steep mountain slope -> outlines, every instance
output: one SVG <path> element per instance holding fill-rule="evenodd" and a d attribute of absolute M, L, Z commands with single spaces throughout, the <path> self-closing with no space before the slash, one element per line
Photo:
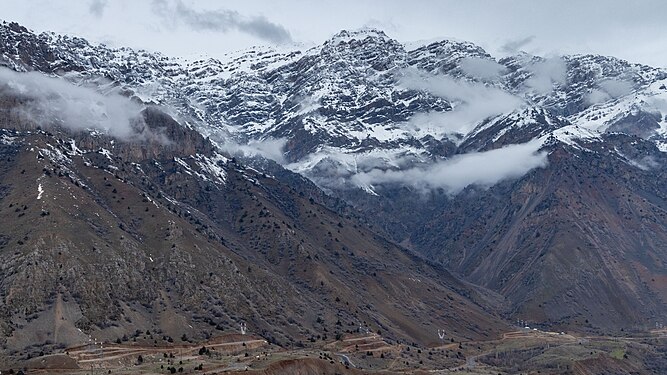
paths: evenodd
<path fill-rule="evenodd" d="M 271 177 L 256 172 L 219 153 L 209 141 L 156 108 L 143 109 L 141 119 L 144 125 L 132 140 L 120 140 L 99 132 L 67 130 L 68 123 L 37 122 L 22 114 L 34 98 L 11 95 L 4 89 L 0 104 L 1 143 L 0 243 L 6 259 L 0 269 L 1 321 L 7 353 L 33 354 L 61 346 L 86 342 L 90 336 L 105 341 L 123 340 L 137 331 L 152 332 L 156 341 L 207 338 L 221 331 L 236 330 L 243 321 L 250 331 L 281 345 L 297 345 L 365 327 L 394 339 L 428 343 L 438 340 L 434 332 L 444 327 L 449 338 L 493 337 L 505 326 L 494 314 L 500 298 L 456 279 L 439 265 L 428 262 L 388 242 L 349 218 L 344 218 Z M 164 136 L 149 138 L 139 136 L 150 133 Z"/>
<path fill-rule="evenodd" d="M 473 281 L 499 291 L 513 301 L 518 318 L 549 325 L 582 326 L 601 330 L 649 327 L 656 321 L 664 321 L 665 287 L 661 280 L 665 275 L 665 219 L 666 209 L 664 169 L 665 157 L 649 142 L 619 134 L 605 137 L 604 142 L 588 144 L 595 151 L 571 148 L 557 143 L 552 146 L 548 168 L 533 171 L 521 180 L 502 183 L 486 191 L 470 191 L 463 194 L 436 215 L 411 239 L 416 248 L 432 249 L 431 256 L 441 259 L 452 269 L 456 269 Z M 622 160 L 616 152 L 626 155 Z M 617 149 L 605 149 L 609 145 Z"/>

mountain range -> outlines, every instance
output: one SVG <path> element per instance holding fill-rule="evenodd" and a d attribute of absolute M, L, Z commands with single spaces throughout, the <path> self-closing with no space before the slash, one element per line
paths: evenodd
<path fill-rule="evenodd" d="M 601 334 L 646 330 L 667 319 L 667 188 L 667 70 L 598 55 L 536 56 L 516 50 L 498 59 L 470 41 L 443 40 L 422 45 L 404 45 L 376 29 L 342 31 L 319 46 L 302 51 L 257 47 L 217 59 L 184 60 L 150 52 L 92 44 L 83 39 L 49 33 L 36 34 L 15 23 L 0 25 L 0 150 L 3 159 L 0 195 L 2 222 L 0 244 L 8 259 L 1 268 L 2 324 L 7 349 L 18 351 L 35 342 L 68 345 L 93 332 L 110 341 L 136 329 L 161 331 L 165 337 L 205 337 L 247 321 L 250 328 L 281 345 L 300 345 L 325 331 L 332 335 L 364 325 L 396 339 L 429 343 L 438 339 L 434 333 L 442 326 L 453 339 L 493 337 L 518 320 L 551 330 L 578 330 Z"/>

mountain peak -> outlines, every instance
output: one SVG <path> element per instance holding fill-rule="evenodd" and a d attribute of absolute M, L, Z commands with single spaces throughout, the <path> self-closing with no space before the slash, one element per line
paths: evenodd
<path fill-rule="evenodd" d="M 325 45 L 336 46 L 342 44 L 349 44 L 355 42 L 367 41 L 372 41 L 379 44 L 390 42 L 397 43 L 395 40 L 386 35 L 385 31 L 373 28 L 359 28 L 361 29 L 349 30 L 342 30 L 325 42 Z"/>
<path fill-rule="evenodd" d="M 11 22 L 3 21 L 0 25 L 3 28 L 8 29 L 16 33 L 29 33 L 32 32 L 23 26 L 15 22 Z"/>

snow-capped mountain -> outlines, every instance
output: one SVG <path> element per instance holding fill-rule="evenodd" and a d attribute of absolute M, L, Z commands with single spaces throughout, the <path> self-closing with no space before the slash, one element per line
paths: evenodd
<path fill-rule="evenodd" d="M 586 55 L 541 57 L 522 53 L 497 58 L 470 42 L 445 40 L 409 48 L 377 29 L 342 31 L 318 47 L 302 51 L 281 51 L 261 46 L 220 59 L 182 60 L 153 53 L 93 45 L 81 39 L 49 34 L 36 35 L 14 23 L 0 26 L 0 64 L 18 72 L 35 71 L 107 93 L 121 94 L 144 104 L 155 104 L 169 109 L 187 127 L 199 131 L 223 151 L 263 156 L 278 162 L 248 161 L 280 180 L 289 174 L 284 168 L 307 177 L 329 193 L 353 205 L 394 241 L 437 260 L 474 282 L 502 293 L 511 303 L 511 314 L 564 326 L 573 325 L 600 330 L 639 326 L 656 317 L 663 317 L 667 293 L 663 286 L 647 281 L 666 276 L 667 252 L 659 239 L 667 238 L 667 197 L 664 193 L 667 152 L 667 71 L 604 56 Z"/>
<path fill-rule="evenodd" d="M 613 123 L 632 121 L 637 112 L 655 113 L 665 106 L 662 90 L 667 73 L 663 70 L 626 62 L 615 58 L 589 55 L 545 58 L 523 54 L 497 59 L 472 43 L 446 40 L 409 50 L 379 30 L 342 31 L 320 46 L 304 51 L 280 51 L 259 47 L 228 56 L 226 60 L 208 59 L 189 61 L 165 57 L 157 53 L 92 45 L 82 39 L 50 34 L 36 35 L 15 24 L 4 24 L 1 30 L 3 64 L 17 71 L 36 70 L 59 75 L 79 84 L 105 79 L 144 102 L 170 106 L 183 116 L 195 119 L 204 133 L 220 143 L 253 144 L 259 154 L 263 140 L 280 140 L 285 144 L 281 161 L 291 169 L 318 179 L 316 171 L 331 168 L 318 164 L 325 162 L 354 173 L 368 163 L 373 168 L 396 168 L 408 156 L 413 162 L 424 163 L 462 153 L 492 149 L 541 137 L 559 128 L 573 126 L 572 130 L 554 133 L 558 139 L 561 134 L 579 133 L 578 128 L 588 129 L 594 134 L 619 128 Z M 658 133 L 649 131 L 645 135 L 662 143 L 662 116 L 645 125 Z M 513 136 L 512 128 L 523 127 L 532 133 Z"/>
<path fill-rule="evenodd" d="M 82 39 L 50 34 L 35 35 L 15 24 L 5 24 L 2 29 L 3 47 L 3 64 L 19 71 L 36 69 L 51 74 L 58 74 L 78 84 L 105 79 L 144 102 L 170 106 L 182 116 L 195 119 L 203 133 L 218 142 L 253 146 L 246 149 L 277 159 L 291 169 L 309 176 L 327 188 L 339 186 L 322 173 L 334 167 L 352 174 L 371 169 L 402 168 L 431 162 L 457 154 L 486 150 L 523 142 L 550 134 L 567 141 L 583 127 L 589 135 L 619 128 L 613 123 L 632 121 L 636 111 L 654 113 L 665 106 L 660 87 L 664 86 L 665 71 L 608 57 L 587 55 L 544 58 L 525 54 L 496 59 L 472 43 L 446 40 L 409 50 L 379 30 L 342 31 L 320 46 L 306 51 L 283 52 L 261 47 L 231 55 L 224 61 L 213 59 L 186 61 L 146 52 L 91 45 Z M 647 136 L 662 142 L 662 117 L 649 115 Z M 262 149 L 262 141 L 277 140 L 272 147 L 285 146 L 271 155 Z M 568 126 L 573 128 L 554 133 L 556 129 Z M 524 127 L 530 133 L 511 129 Z"/>

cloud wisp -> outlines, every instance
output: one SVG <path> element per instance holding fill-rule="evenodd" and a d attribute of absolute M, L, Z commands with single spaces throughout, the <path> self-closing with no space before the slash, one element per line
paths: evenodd
<path fill-rule="evenodd" d="M 507 179 L 518 178 L 536 168 L 546 167 L 547 163 L 547 153 L 539 150 L 541 143 L 538 139 L 527 143 L 511 145 L 498 149 L 482 152 L 476 152 L 460 155 L 422 167 L 416 167 L 400 170 L 390 170 L 374 169 L 368 172 L 358 173 L 352 177 L 352 181 L 360 187 L 371 187 L 384 184 L 398 184 L 413 187 L 420 190 L 443 189 L 448 193 L 453 195 L 458 193 L 468 186 L 473 185 L 484 187 L 489 187 Z"/>
<path fill-rule="evenodd" d="M 499 78 L 507 69 L 506 67 L 493 60 L 484 58 L 474 57 L 468 57 L 461 59 L 460 64 L 461 69 L 466 75 L 484 80 L 493 80 Z"/>
<path fill-rule="evenodd" d="M 285 164 L 284 151 L 287 140 L 281 138 L 277 139 L 271 138 L 261 140 L 251 140 L 247 143 L 244 144 L 236 143 L 227 139 L 223 142 L 218 143 L 218 145 L 222 150 L 227 151 L 230 155 L 248 157 L 260 156 L 274 161 L 280 164 Z"/>
<path fill-rule="evenodd" d="M 142 106 L 121 95 L 113 92 L 105 96 L 92 88 L 74 85 L 63 79 L 50 77 L 37 72 L 19 73 L 6 68 L 0 68 L 0 94 L 16 96 L 27 100 L 21 109 L 24 116 L 41 126 L 58 125 L 75 131 L 87 129 L 94 129 L 123 140 L 141 140 L 151 137 L 141 115 Z"/>
<path fill-rule="evenodd" d="M 607 79 L 599 83 L 599 89 L 594 89 L 585 97 L 587 104 L 591 105 L 600 103 L 619 98 L 628 94 L 634 89 L 632 82 L 615 79 Z"/>
<path fill-rule="evenodd" d="M 94 16 L 98 18 L 102 17 L 106 8 L 108 4 L 108 0 L 91 0 L 89 7 L 89 12 Z"/>
<path fill-rule="evenodd" d="M 152 5 L 153 12 L 172 26 L 176 26 L 182 24 L 197 31 L 211 31 L 225 33 L 232 31 L 238 31 L 256 37 L 265 41 L 277 44 L 290 43 L 292 39 L 289 31 L 282 25 L 272 22 L 263 16 L 246 17 L 235 11 L 226 9 L 200 11 L 190 7 L 185 4 L 180 0 L 175 0 L 172 7 L 168 0 L 153 0 Z"/>
<path fill-rule="evenodd" d="M 500 51 L 509 54 L 514 54 L 519 52 L 526 46 L 532 42 L 535 38 L 535 36 L 529 36 L 524 38 L 513 40 L 508 41 L 500 47 Z"/>
<path fill-rule="evenodd" d="M 553 91 L 554 85 L 563 85 L 566 83 L 567 75 L 567 67 L 564 60 L 560 57 L 550 57 L 534 63 L 528 66 L 529 71 L 533 74 L 524 83 L 529 89 L 539 94 L 545 95 L 550 93 Z"/>
<path fill-rule="evenodd" d="M 454 103 L 453 110 L 445 112 L 434 112 L 416 115 L 408 122 L 408 126 L 423 129 L 435 130 L 441 134 L 460 134 L 464 135 L 471 131 L 478 123 L 490 117 L 509 112 L 519 108 L 524 104 L 523 100 L 499 88 L 478 83 L 459 80 L 446 76 L 437 76 L 421 73 L 411 69 L 405 71 L 400 80 L 400 85 L 407 89 L 423 91 L 446 99 Z"/>

